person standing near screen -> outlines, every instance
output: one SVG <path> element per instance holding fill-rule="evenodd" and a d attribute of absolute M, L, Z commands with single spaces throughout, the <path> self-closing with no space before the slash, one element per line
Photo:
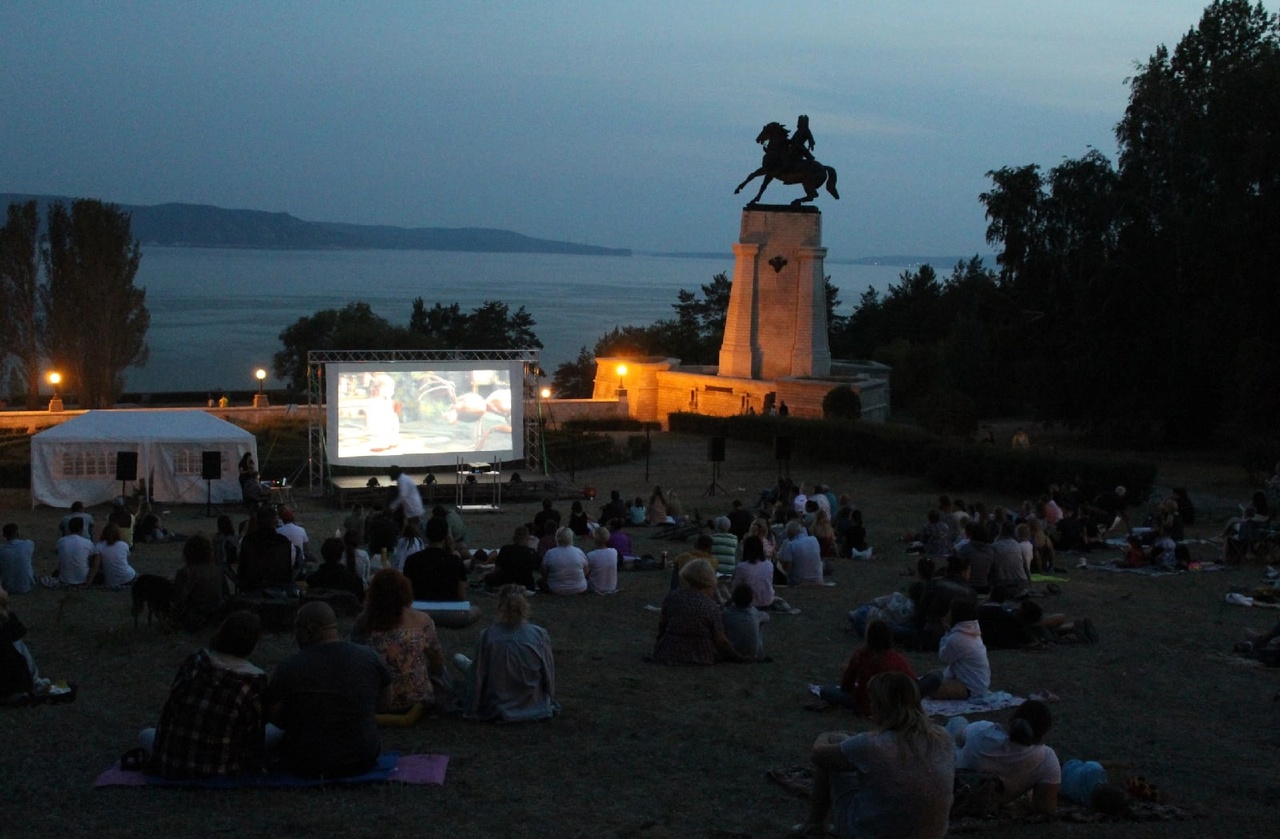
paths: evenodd
<path fill-rule="evenodd" d="M 401 470 L 398 466 L 393 465 L 389 471 L 390 478 L 395 482 L 397 490 L 396 498 L 390 503 L 391 509 L 402 514 L 405 520 L 415 523 L 419 522 L 425 510 L 419 489 L 412 478 Z"/>

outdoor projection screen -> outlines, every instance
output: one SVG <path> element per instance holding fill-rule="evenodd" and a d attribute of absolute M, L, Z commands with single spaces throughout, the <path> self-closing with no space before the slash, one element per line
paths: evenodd
<path fill-rule="evenodd" d="M 393 464 L 408 468 L 472 462 L 510 461 L 523 458 L 523 363 L 516 361 L 475 360 L 453 361 L 326 363 L 325 368 L 327 407 L 326 439 L 329 463 L 340 465 L 385 468 Z"/>

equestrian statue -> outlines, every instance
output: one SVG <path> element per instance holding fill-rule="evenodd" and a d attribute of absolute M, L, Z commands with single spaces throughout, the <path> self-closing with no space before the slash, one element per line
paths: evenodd
<path fill-rule="evenodd" d="M 831 196 L 838 200 L 839 196 L 836 187 L 837 174 L 834 168 L 822 164 L 813 157 L 812 150 L 815 144 L 806 115 L 798 117 L 796 133 L 792 136 L 785 125 L 775 122 L 766 124 L 755 140 L 765 148 L 761 167 L 749 175 L 735 190 L 736 195 L 756 177 L 765 176 L 760 189 L 747 206 L 756 205 L 772 180 L 778 180 L 785 184 L 801 184 L 807 194 L 791 202 L 792 207 L 814 201 L 824 183 Z"/>

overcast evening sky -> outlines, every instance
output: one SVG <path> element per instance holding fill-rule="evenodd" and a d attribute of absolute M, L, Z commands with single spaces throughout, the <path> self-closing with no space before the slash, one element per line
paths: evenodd
<path fill-rule="evenodd" d="M 657 251 L 726 251 L 737 236 L 741 197 L 732 190 L 761 160 L 754 138 L 764 123 L 809 114 L 819 160 L 838 169 L 842 200 L 820 197 L 829 259 L 888 254 L 961 255 L 988 251 L 980 195 L 990 169 L 1035 162 L 1047 168 L 1095 147 L 1115 159 L 1114 128 L 1128 99 L 1127 77 L 1163 43 L 1171 47 L 1196 23 L 1209 0 L 845 0 L 841 2 L 431 2 L 249 2 L 0 0 L 0 190 L 89 197 L 134 204 L 183 202 L 287 212 L 304 219 L 407 226 L 503 228 L 542 238 Z M 774 184 L 764 201 L 788 202 L 801 190 Z"/>

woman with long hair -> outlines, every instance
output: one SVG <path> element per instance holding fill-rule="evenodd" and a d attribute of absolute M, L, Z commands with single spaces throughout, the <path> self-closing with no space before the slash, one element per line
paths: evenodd
<path fill-rule="evenodd" d="M 368 553 L 360 547 L 360 534 L 354 530 L 349 529 L 344 531 L 343 540 L 343 556 L 347 569 L 361 579 L 362 583 L 367 586 L 371 580 L 374 570 Z"/>
<path fill-rule="evenodd" d="M 433 620 L 427 613 L 412 609 L 413 595 L 412 583 L 397 569 L 382 569 L 372 576 L 365 598 L 365 609 L 356 620 L 352 633 L 353 640 L 367 644 L 379 653 L 393 674 L 392 697 L 388 706 L 378 710 L 385 712 L 403 712 L 420 703 L 429 707 L 442 705 L 444 697 L 437 697 L 434 682 L 444 678 L 444 657 Z"/>
<path fill-rule="evenodd" d="M 459 654 L 453 659 L 464 675 L 463 716 L 484 721 L 512 722 L 545 719 L 558 713 L 561 707 L 555 699 L 555 669 L 551 643 L 546 630 L 529 622 L 530 608 L 523 585 L 509 584 L 499 589 L 497 621 L 482 632 L 476 643 L 473 660 Z"/>
<path fill-rule="evenodd" d="M 953 796 L 954 754 L 951 737 L 924 714 L 915 681 L 904 673 L 886 672 L 874 677 L 868 685 L 873 730 L 850 737 L 846 732 L 828 732 L 817 737 L 810 756 L 814 766 L 813 792 L 808 820 L 793 828 L 794 835 L 824 836 L 827 816 L 832 809 L 838 837 L 894 837 L 898 839 L 942 839 L 948 831 L 948 818 Z"/>
<path fill-rule="evenodd" d="M 774 566 L 766 558 L 766 548 L 773 542 L 758 535 L 757 527 L 763 520 L 753 523 L 751 530 L 741 543 L 741 556 L 734 569 L 729 588 L 731 591 L 742 583 L 751 588 L 753 595 L 752 605 L 758 609 L 785 612 L 792 612 L 790 605 L 776 595 L 774 584 Z M 767 533 L 767 524 L 762 528 Z"/>
<path fill-rule="evenodd" d="M 422 539 L 418 524 L 412 521 L 406 521 L 396 542 L 393 551 L 393 567 L 397 570 L 403 571 L 407 557 L 424 549 L 426 545 Z"/>
<path fill-rule="evenodd" d="M 137 572 L 129 563 L 130 552 L 128 544 L 122 540 L 118 526 L 110 523 L 103 529 L 102 540 L 95 544 L 89 576 L 90 584 L 99 584 L 111 588 L 117 588 L 133 582 L 137 576 Z"/>
<path fill-rule="evenodd" d="M 647 520 L 649 525 L 655 526 L 667 523 L 668 517 L 666 497 L 660 485 L 654 485 L 649 500 L 647 511 Z"/>
<path fill-rule="evenodd" d="M 869 682 L 883 672 L 901 672 L 915 680 L 916 676 L 909 662 L 893 648 L 893 634 L 888 624 L 880 620 L 873 620 L 867 625 L 864 644 L 852 654 L 837 686 L 818 686 L 818 697 L 826 703 L 852 709 L 861 716 L 869 716 L 871 712 Z"/>

